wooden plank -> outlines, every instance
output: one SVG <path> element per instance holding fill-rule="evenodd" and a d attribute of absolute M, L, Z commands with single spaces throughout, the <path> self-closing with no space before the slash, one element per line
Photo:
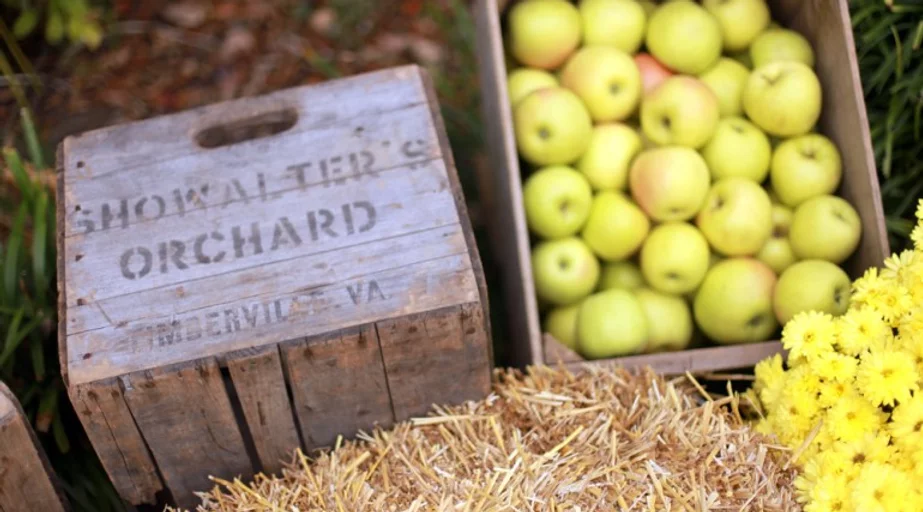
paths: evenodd
<path fill-rule="evenodd" d="M 153 459 L 125 401 L 124 395 L 117 380 L 112 378 L 69 388 L 69 396 L 91 442 L 114 486 L 123 498 L 135 504 L 145 503 L 154 504 L 157 500 L 156 495 L 164 488 Z"/>
<path fill-rule="evenodd" d="M 27 422 L 25 415 L 17 400 L 4 384 L 0 382 L 0 509 L 4 512 L 61 512 L 71 510 L 38 440 Z"/>
<path fill-rule="evenodd" d="M 377 322 L 377 328 L 396 420 L 402 421 L 414 416 L 425 415 L 433 404 L 458 404 L 468 400 L 483 398 L 489 392 L 491 377 L 483 311 L 478 304 L 473 303 Z"/>
<path fill-rule="evenodd" d="M 657 372 L 667 375 L 677 375 L 689 372 L 694 374 L 707 373 L 717 370 L 739 369 L 751 367 L 766 358 L 784 352 L 781 343 L 774 341 L 749 344 L 712 347 L 673 352 L 650 354 L 583 362 L 572 362 L 564 365 L 568 369 L 578 371 L 600 366 L 612 365 L 632 369 L 648 366 Z"/>
<path fill-rule="evenodd" d="M 359 431 L 370 431 L 376 424 L 386 428 L 393 424 L 394 419 L 378 341 L 374 326 L 366 325 L 284 344 L 281 348 L 292 389 L 293 399 L 306 449 L 333 446 L 338 435 L 350 437 Z"/>
<path fill-rule="evenodd" d="M 227 356 L 227 366 L 247 423 L 248 430 L 253 440 L 262 471 L 268 474 L 279 474 L 284 464 L 291 461 L 295 449 L 301 446 L 287 389 L 279 351 L 277 345 L 255 349 L 249 349 Z"/>
<path fill-rule="evenodd" d="M 560 363 L 568 363 L 583 362 L 586 360 L 577 353 L 564 345 L 551 335 L 545 332 L 543 336 L 545 359 L 545 364 L 550 365 L 557 365 Z"/>
<path fill-rule="evenodd" d="M 193 493 L 207 491 L 215 485 L 208 479 L 210 475 L 226 479 L 249 478 L 253 473 L 253 467 L 244 445 L 219 367 L 214 360 L 204 360 L 141 372 L 124 377 L 125 398 L 136 421 L 153 454 L 154 458 L 175 503 L 182 507 L 193 508 L 198 501 Z"/>

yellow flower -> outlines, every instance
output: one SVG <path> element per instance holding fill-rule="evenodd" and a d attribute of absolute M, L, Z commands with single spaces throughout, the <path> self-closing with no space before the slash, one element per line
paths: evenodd
<path fill-rule="evenodd" d="M 809 495 L 809 501 L 804 508 L 804 512 L 815 512 L 852 511 L 853 507 L 850 496 L 849 481 L 846 477 L 829 475 L 821 478 L 811 489 Z"/>
<path fill-rule="evenodd" d="M 899 402 L 903 402 L 909 399 L 912 392 L 919 389 L 919 376 L 916 369 L 913 357 L 905 352 L 894 350 L 886 350 L 867 353 L 863 355 L 860 361 L 856 378 L 856 384 L 861 394 L 865 397 L 874 405 L 885 405 L 892 406 Z"/>
<path fill-rule="evenodd" d="M 876 432 L 881 428 L 885 418 L 883 412 L 856 393 L 847 393 L 843 398 L 826 412 L 824 423 L 830 426 L 833 435 L 838 439 L 846 441 L 860 440 L 868 432 Z"/>
<path fill-rule="evenodd" d="M 808 392 L 798 386 L 786 386 L 779 397 L 779 401 L 770 414 L 773 429 L 784 443 L 790 446 L 799 445 L 803 442 L 806 436 L 815 425 L 815 418 L 820 411 L 820 406 L 818 402 L 816 393 Z"/>
<path fill-rule="evenodd" d="M 853 357 L 831 351 L 820 354 L 809 362 L 810 369 L 819 377 L 828 382 L 851 382 L 855 376 L 857 371 L 858 361 Z"/>
<path fill-rule="evenodd" d="M 882 277 L 897 280 L 903 282 L 906 275 L 910 273 L 910 269 L 914 266 L 915 251 L 907 249 L 898 254 L 893 254 L 884 261 L 885 268 L 881 270 Z"/>
<path fill-rule="evenodd" d="M 890 443 L 890 437 L 886 434 L 879 432 L 868 432 L 859 439 L 851 441 L 847 441 L 839 442 L 834 445 L 834 450 L 854 468 L 866 462 L 888 463 L 892 456 L 894 450 Z"/>
<path fill-rule="evenodd" d="M 923 250 L 923 224 L 919 224 L 911 231 L 910 238 L 914 245 L 917 250 Z"/>
<path fill-rule="evenodd" d="M 825 382 L 820 390 L 819 403 L 821 407 L 828 408 L 838 403 L 842 398 L 848 394 L 858 394 L 851 380 L 850 382 Z"/>
<path fill-rule="evenodd" d="M 917 393 L 910 399 L 902 402 L 891 412 L 891 420 L 888 424 L 888 429 L 897 442 L 902 444 L 905 440 L 910 441 L 914 444 L 922 439 L 920 436 L 923 434 L 923 395 Z"/>
<path fill-rule="evenodd" d="M 850 308 L 843 316 L 838 319 L 838 331 L 837 344 L 842 352 L 848 355 L 857 356 L 867 351 L 883 347 L 893 336 L 892 329 L 877 311 L 869 307 Z"/>
<path fill-rule="evenodd" d="M 785 326 L 782 332 L 782 342 L 784 347 L 790 351 L 789 358 L 810 360 L 826 352 L 832 351 L 836 333 L 833 318 L 830 314 L 813 311 L 807 311 L 796 314 Z"/>
<path fill-rule="evenodd" d="M 917 208 L 915 213 L 916 217 L 918 220 L 920 225 L 923 225 L 923 199 L 919 199 L 918 202 Z"/>
<path fill-rule="evenodd" d="M 911 509 L 907 499 L 913 488 L 913 483 L 908 474 L 887 464 L 872 462 L 862 465 L 858 475 L 851 483 L 851 497 L 855 510 L 865 512 L 897 512 Z"/>
<path fill-rule="evenodd" d="M 887 284 L 884 279 L 880 276 L 878 267 L 870 267 L 865 271 L 861 277 L 854 281 L 852 286 L 853 292 L 850 298 L 851 306 L 861 307 L 867 305 L 867 299 L 872 295 L 878 293 Z"/>

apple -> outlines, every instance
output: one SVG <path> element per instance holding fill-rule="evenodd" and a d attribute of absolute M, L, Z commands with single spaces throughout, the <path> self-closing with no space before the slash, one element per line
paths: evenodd
<path fill-rule="evenodd" d="M 676 351 L 685 349 L 691 343 L 694 329 L 691 311 L 689 306 L 683 298 L 655 291 L 648 288 L 642 288 L 634 291 L 635 296 L 640 303 L 647 322 L 648 332 L 647 345 L 644 351 L 650 353 L 668 351 Z"/>
<path fill-rule="evenodd" d="M 750 74 L 750 70 L 738 62 L 726 57 L 722 57 L 708 70 L 699 76 L 700 80 L 708 86 L 717 97 L 719 106 L 719 112 L 722 117 L 733 116 L 740 116 L 742 112 L 742 93 Z"/>
<path fill-rule="evenodd" d="M 692 291 L 701 283 L 708 269 L 710 253 L 708 244 L 701 232 L 688 223 L 672 221 L 663 223 L 653 228 L 642 246 L 639 259 L 642 275 L 651 288 L 661 292 L 679 295 Z"/>
<path fill-rule="evenodd" d="M 624 356 L 640 353 L 646 345 L 648 333 L 647 321 L 641 304 L 632 292 L 620 289 L 609 289 L 589 296 L 580 305 L 577 317 L 577 344 L 579 353 L 589 359 L 598 359 Z"/>
<path fill-rule="evenodd" d="M 717 253 L 710 251 L 708 265 L 708 270 L 710 270 L 719 262 L 725 259 L 724 257 Z M 691 291 L 683 294 L 682 295 L 685 299 L 691 303 L 694 299 L 701 285 L 701 282 L 698 287 Z"/>
<path fill-rule="evenodd" d="M 761 249 L 772 233 L 771 203 L 767 194 L 761 186 L 753 181 L 739 177 L 717 179 L 709 191 L 702 209 L 697 216 L 696 223 L 711 246 L 720 253 L 726 256 L 743 256 L 754 255 Z"/>
<path fill-rule="evenodd" d="M 517 68 L 510 72 L 507 79 L 508 93 L 511 106 L 515 106 L 518 102 L 530 93 L 536 90 L 547 87 L 555 87 L 559 85 L 557 78 L 549 72 L 543 70 L 528 68 Z"/>
<path fill-rule="evenodd" d="M 637 65 L 629 54 L 610 46 L 588 46 L 580 49 L 567 61 L 560 73 L 561 84 L 578 95 L 585 104 L 593 120 L 597 122 L 617 121 L 627 119 L 636 111 L 641 95 L 641 76 Z"/>
<path fill-rule="evenodd" d="M 797 260 L 788 237 L 789 230 L 793 216 L 793 211 L 783 205 L 773 203 L 771 216 L 773 227 L 772 234 L 757 254 L 756 258 L 765 263 L 778 275 Z"/>
<path fill-rule="evenodd" d="M 722 45 L 721 29 L 717 19 L 701 6 L 693 2 L 672 2 L 660 5 L 650 17 L 645 40 L 648 51 L 669 68 L 679 73 L 694 75 L 701 73 L 713 66 L 721 55 Z"/>
<path fill-rule="evenodd" d="M 701 151 L 714 180 L 730 177 L 742 177 L 761 184 L 769 173 L 772 151 L 768 137 L 756 126 L 743 117 L 726 117 L 720 120 L 713 136 Z"/>
<path fill-rule="evenodd" d="M 855 209 L 845 199 L 832 195 L 822 195 L 807 200 L 795 209 L 789 232 L 789 237 L 795 254 L 800 260 L 815 259 L 826 260 L 836 264 L 844 262 L 857 248 L 861 237 L 861 220 Z"/>
<path fill-rule="evenodd" d="M 592 203 L 589 216 L 582 230 L 581 235 L 585 242 L 599 258 L 605 261 L 616 261 L 628 258 L 640 248 L 650 229 L 650 222 L 639 207 L 621 192 L 611 191 L 602 191 L 597 193 Z"/>
<path fill-rule="evenodd" d="M 770 63 L 756 68 L 751 74 L 744 89 L 742 100 L 744 112 L 755 124 L 769 134 L 784 138 L 806 134 L 813 128 L 820 116 L 822 97 L 821 85 L 817 76 L 811 68 L 799 62 L 783 62 Z"/>
<path fill-rule="evenodd" d="M 683 75 L 675 75 L 668 78 L 643 98 L 641 104 L 641 123 L 644 133 L 654 142 L 659 145 L 678 145 L 699 149 L 712 137 L 720 116 L 718 99 L 708 86 L 694 77 Z"/>
<path fill-rule="evenodd" d="M 603 266 L 599 284 L 599 290 L 604 290 L 616 288 L 629 290 L 633 290 L 644 286 L 644 278 L 638 266 L 634 263 L 630 261 L 620 261 L 616 262 L 608 263 Z"/>
<path fill-rule="evenodd" d="M 543 238 L 550 239 L 562 238 L 576 234 L 582 227 L 588 217 L 593 198 L 591 187 L 582 174 L 570 167 L 564 166 L 550 166 L 538 170 L 527 178 L 523 186 L 523 201 L 528 226 L 533 233 Z"/>
<path fill-rule="evenodd" d="M 849 307 L 851 290 L 851 280 L 844 270 L 835 264 L 824 260 L 809 259 L 795 263 L 785 270 L 779 278 L 774 292 L 773 305 L 777 320 L 783 325 L 800 312 L 813 311 L 839 316 L 845 313 Z"/>
<path fill-rule="evenodd" d="M 765 341 L 774 333 L 778 326 L 773 309 L 773 294 L 777 279 L 775 274 L 768 266 L 756 259 L 735 257 L 723 260 L 715 265 L 705 277 L 693 303 L 693 313 L 696 323 L 707 337 L 720 344 L 735 344 Z"/>
<path fill-rule="evenodd" d="M 770 12 L 765 0 L 703 0 L 703 6 L 717 18 L 721 30 L 724 50 L 731 52 L 741 51 L 749 47 L 756 37 L 765 30 L 771 20 Z"/>
<path fill-rule="evenodd" d="M 533 248 L 531 257 L 534 282 L 538 298 L 553 306 L 563 306 L 573 304 L 588 296 L 596 288 L 600 272 L 600 264 L 590 249 L 582 240 L 576 237 L 569 237 L 539 243 Z"/>
<path fill-rule="evenodd" d="M 821 134 L 808 134 L 786 140 L 778 145 L 773 155 L 770 176 L 772 187 L 782 203 L 790 207 L 796 207 L 808 199 L 821 195 L 833 194 L 839 186 L 842 176 L 842 163 L 840 153 L 832 141 Z"/>
<path fill-rule="evenodd" d="M 730 58 L 745 66 L 748 70 L 752 70 L 754 68 L 752 60 L 750 56 L 749 49 L 743 51 L 731 53 L 727 56 Z"/>
<path fill-rule="evenodd" d="M 570 90 L 560 87 L 551 87 L 534 91 L 521 100 L 513 109 L 513 120 L 517 146 L 522 157 L 533 165 L 542 166 L 569 164 L 578 159 L 584 152 L 589 144 L 592 131 L 592 121 L 586 108 L 578 97 Z"/>
<path fill-rule="evenodd" d="M 647 94 L 654 89 L 667 78 L 675 74 L 667 68 L 654 57 L 647 53 L 642 52 L 634 55 L 635 62 L 638 67 L 641 74 L 643 95 Z"/>
<path fill-rule="evenodd" d="M 576 329 L 577 315 L 579 308 L 579 303 L 568 306 L 564 306 L 555 308 L 549 311 L 546 316 L 543 325 L 543 330 L 551 335 L 558 341 L 565 346 L 573 350 L 577 350 L 576 337 Z"/>
<path fill-rule="evenodd" d="M 659 6 L 654 0 L 639 0 L 638 2 L 645 12 L 645 13 L 648 20 L 653 13 Z"/>
<path fill-rule="evenodd" d="M 581 172 L 594 190 L 626 190 L 630 166 L 634 158 L 642 150 L 642 141 L 637 131 L 622 123 L 604 123 L 595 126 L 587 149 L 575 164 L 576 169 Z"/>
<path fill-rule="evenodd" d="M 527 66 L 547 70 L 558 68 L 579 45 L 581 38 L 581 17 L 577 7 L 565 0 L 543 0 L 537 1 L 519 2 L 512 6 L 508 13 L 508 24 L 506 45 L 515 59 Z"/>
<path fill-rule="evenodd" d="M 814 67 L 815 59 L 813 49 L 805 37 L 793 30 L 782 28 L 771 28 L 759 34 L 753 41 L 749 51 L 754 66 L 758 68 L 769 63 L 791 61 L 802 63 L 809 67 Z"/>
<path fill-rule="evenodd" d="M 693 218 L 703 205 L 710 185 L 710 177 L 706 162 L 699 153 L 689 148 L 680 146 L 668 146 L 644 150 L 634 160 L 629 175 L 629 185 L 632 196 L 644 212 L 653 220 L 662 221 L 687 220 Z"/>
<path fill-rule="evenodd" d="M 578 9 L 581 15 L 583 35 L 583 42 L 585 46 L 600 45 L 610 46 L 630 54 L 636 53 L 643 41 L 647 18 L 644 8 L 638 2 L 621 0 L 581 0 Z"/>

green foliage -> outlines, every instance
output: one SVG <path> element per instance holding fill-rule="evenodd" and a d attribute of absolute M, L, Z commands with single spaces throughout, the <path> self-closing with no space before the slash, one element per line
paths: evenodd
<path fill-rule="evenodd" d="M 923 92 L 923 3 L 911 0 L 850 0 L 851 15 L 876 161 L 880 175 L 883 200 L 893 249 L 898 250 L 905 246 L 908 234 L 913 227 L 913 210 L 918 199 L 923 196 Z"/>
<path fill-rule="evenodd" d="M 39 31 L 43 33 L 45 40 L 53 45 L 66 41 L 83 44 L 94 49 L 101 43 L 103 34 L 102 29 L 97 19 L 97 15 L 88 0 L 1 0 L 5 5 L 19 12 L 12 25 L 12 33 L 16 39 L 21 40 Z"/>

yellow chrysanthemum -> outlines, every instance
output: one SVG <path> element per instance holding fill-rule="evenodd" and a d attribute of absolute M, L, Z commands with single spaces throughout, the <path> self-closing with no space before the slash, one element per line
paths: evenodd
<path fill-rule="evenodd" d="M 898 443 L 904 444 L 905 440 L 910 441 L 913 443 L 920 441 L 923 434 L 923 395 L 918 393 L 911 398 L 902 402 L 892 411 L 890 421 L 888 424 L 889 431 Z"/>
<path fill-rule="evenodd" d="M 815 375 L 828 382 L 851 382 L 854 378 L 857 372 L 858 362 L 856 358 L 832 351 L 820 354 L 809 362 L 809 367 Z"/>
<path fill-rule="evenodd" d="M 864 272 L 862 276 L 854 281 L 852 285 L 853 290 L 850 299 L 851 306 L 861 307 L 867 305 L 867 299 L 872 295 L 877 293 L 889 283 L 880 275 L 878 267 L 870 267 Z"/>
<path fill-rule="evenodd" d="M 839 402 L 842 398 L 848 394 L 858 394 L 858 390 L 855 389 L 853 381 L 847 382 L 825 382 L 821 388 L 818 401 L 821 407 L 828 408 L 833 406 Z"/>
<path fill-rule="evenodd" d="M 838 327 L 837 332 L 837 344 L 841 352 L 848 355 L 857 356 L 868 350 L 873 350 L 881 348 L 893 338 L 893 332 L 890 326 L 877 311 L 869 307 L 857 307 L 849 310 L 837 320 Z"/>
<path fill-rule="evenodd" d="M 790 352 L 789 359 L 802 359 L 809 361 L 823 353 L 832 352 L 836 333 L 833 318 L 830 314 L 814 311 L 807 311 L 796 314 L 785 326 L 782 332 L 782 344 Z"/>
<path fill-rule="evenodd" d="M 923 199 L 919 199 L 921 200 L 918 200 L 917 208 L 915 214 L 916 217 L 921 225 L 923 225 Z"/>
<path fill-rule="evenodd" d="M 862 465 L 857 477 L 851 482 L 851 497 L 855 510 L 865 512 L 899 512 L 907 510 L 909 505 L 907 498 L 911 493 L 913 486 L 912 481 L 908 474 L 887 464 L 872 462 Z"/>
<path fill-rule="evenodd" d="M 784 443 L 790 446 L 800 445 L 815 425 L 815 418 L 821 410 L 815 394 L 803 392 L 796 387 L 786 387 L 779 396 L 779 400 L 770 419 L 773 429 Z"/>
<path fill-rule="evenodd" d="M 912 356 L 902 351 L 890 350 L 868 352 L 861 357 L 856 378 L 856 386 L 860 393 L 874 405 L 883 405 L 892 406 L 899 402 L 904 402 L 910 398 L 911 393 L 919 389 L 919 376 Z"/>
<path fill-rule="evenodd" d="M 841 458 L 849 461 L 849 465 L 844 471 L 850 476 L 856 476 L 852 470 L 867 462 L 875 462 L 884 464 L 889 462 L 895 450 L 890 444 L 890 437 L 883 433 L 870 431 L 857 440 L 849 441 L 842 441 L 835 444 L 833 448 Z"/>
<path fill-rule="evenodd" d="M 812 487 L 808 496 L 808 502 L 804 508 L 804 512 L 825 512 L 840 511 L 844 512 L 854 510 L 851 500 L 849 485 L 849 480 L 843 476 L 836 476 L 830 475 L 822 478 Z"/>
<path fill-rule="evenodd" d="M 910 273 L 910 269 L 913 268 L 916 252 L 908 249 L 901 252 L 893 254 L 884 260 L 884 269 L 881 270 L 882 277 L 899 281 L 904 284 L 905 275 Z"/>
<path fill-rule="evenodd" d="M 911 231 L 910 238 L 913 243 L 916 250 L 923 250 L 923 224 L 919 224 Z"/>
<path fill-rule="evenodd" d="M 825 419 L 825 424 L 830 426 L 832 434 L 838 439 L 845 441 L 852 441 L 860 439 L 868 432 L 877 432 L 882 426 L 885 416 L 881 410 L 874 406 L 867 400 L 857 394 L 847 393 L 843 398 L 826 412 Z"/>

